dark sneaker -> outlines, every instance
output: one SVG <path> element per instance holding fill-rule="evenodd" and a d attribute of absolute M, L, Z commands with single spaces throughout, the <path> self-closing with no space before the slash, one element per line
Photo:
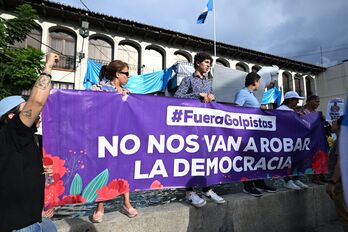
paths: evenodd
<path fill-rule="evenodd" d="M 251 195 L 257 197 L 261 197 L 262 195 L 262 193 L 254 187 L 244 187 L 243 190 L 243 192 Z"/>
<path fill-rule="evenodd" d="M 276 191 L 276 189 L 267 185 L 263 182 L 264 183 L 256 184 L 256 188 L 258 191 L 262 191 L 270 193 L 275 193 Z"/>

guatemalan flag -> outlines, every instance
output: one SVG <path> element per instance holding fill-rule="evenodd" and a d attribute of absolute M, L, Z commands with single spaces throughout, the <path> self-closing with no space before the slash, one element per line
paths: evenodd
<path fill-rule="evenodd" d="M 340 136 L 339 145 L 339 153 L 341 170 L 341 174 L 342 182 L 344 190 L 345 198 L 346 202 L 348 202 L 348 101 L 345 109 L 345 113 L 343 122 L 341 126 Z"/>
<path fill-rule="evenodd" d="M 197 20 L 197 24 L 202 24 L 204 23 L 208 13 L 208 11 L 212 11 L 213 9 L 213 0 L 208 0 L 208 2 L 204 10 L 199 16 Z"/>

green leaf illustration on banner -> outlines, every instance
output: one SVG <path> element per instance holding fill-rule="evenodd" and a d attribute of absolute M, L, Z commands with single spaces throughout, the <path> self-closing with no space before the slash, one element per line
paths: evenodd
<path fill-rule="evenodd" d="M 308 168 L 305 170 L 305 174 L 308 175 L 313 174 L 313 169 L 312 168 Z"/>
<path fill-rule="evenodd" d="M 292 172 L 292 175 L 297 176 L 298 175 L 298 171 L 296 167 Z"/>
<path fill-rule="evenodd" d="M 76 173 L 70 187 L 70 195 L 77 195 L 81 193 L 82 189 L 82 180 L 81 176 L 77 173 Z"/>
<path fill-rule="evenodd" d="M 98 175 L 93 179 L 91 181 L 85 188 L 82 194 L 82 197 L 86 199 L 86 202 L 93 202 L 97 197 L 96 191 L 104 186 L 108 182 L 109 174 L 108 169 L 106 169 Z"/>

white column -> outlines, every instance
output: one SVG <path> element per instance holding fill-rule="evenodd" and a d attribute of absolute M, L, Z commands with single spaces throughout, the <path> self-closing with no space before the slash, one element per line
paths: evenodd
<path fill-rule="evenodd" d="M 296 74 L 297 73 L 291 73 L 291 78 L 292 90 L 295 91 L 296 91 L 295 86 L 295 78 L 294 78 Z"/>
<path fill-rule="evenodd" d="M 317 95 L 318 95 L 318 91 L 317 80 L 318 79 L 315 75 L 313 79 L 314 83 L 314 94 Z"/>
<path fill-rule="evenodd" d="M 77 45 L 76 49 L 77 55 L 76 53 L 77 62 L 75 74 L 75 89 L 84 89 L 83 84 L 85 76 L 87 69 L 88 51 L 89 37 L 84 38 L 77 33 Z M 85 57 L 79 62 L 80 61 L 79 56 L 78 58 L 79 53 L 84 53 Z"/>
<path fill-rule="evenodd" d="M 167 46 L 163 46 L 165 54 L 164 53 L 165 57 L 165 68 L 167 68 L 171 67 L 174 63 L 172 59 L 173 53 L 171 52 L 171 48 L 170 50 Z"/>
<path fill-rule="evenodd" d="M 151 45 L 148 43 L 141 42 L 140 44 L 141 48 L 141 52 L 140 61 L 138 63 L 140 64 L 140 68 L 141 72 L 140 74 L 143 74 L 144 69 L 147 69 L 145 68 L 147 67 L 143 68 L 143 65 L 145 65 L 145 61 L 146 57 L 145 54 L 146 46 Z"/>
<path fill-rule="evenodd" d="M 49 25 L 46 23 L 44 22 L 40 24 L 42 28 L 42 38 L 41 51 L 46 54 L 49 50 L 47 46 L 44 45 L 49 45 Z"/>
<path fill-rule="evenodd" d="M 307 98 L 307 91 L 306 80 L 306 76 L 302 76 L 303 86 L 304 91 L 303 92 L 303 97 Z"/>
<path fill-rule="evenodd" d="M 119 53 L 118 48 L 119 50 L 119 43 L 122 39 L 119 37 L 115 37 L 117 36 L 113 37 L 114 47 L 113 54 L 114 60 L 118 60 L 119 59 L 118 55 Z"/>

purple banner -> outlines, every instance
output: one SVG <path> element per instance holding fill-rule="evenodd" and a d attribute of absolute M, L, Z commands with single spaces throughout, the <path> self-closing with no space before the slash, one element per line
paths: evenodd
<path fill-rule="evenodd" d="M 249 108 L 213 103 L 202 103 L 196 100 L 132 94 L 125 96 L 116 93 L 84 91 L 53 90 L 43 111 L 43 129 L 44 161 L 45 165 L 53 165 L 54 176 L 46 185 L 45 207 L 50 207 L 61 204 L 107 200 L 128 191 L 151 189 L 196 186 L 203 186 L 247 180 L 276 177 L 299 174 L 321 173 L 326 172 L 327 157 L 325 137 L 319 113 L 309 114 L 304 120 L 294 112 L 270 110 L 265 111 L 255 108 Z"/>

